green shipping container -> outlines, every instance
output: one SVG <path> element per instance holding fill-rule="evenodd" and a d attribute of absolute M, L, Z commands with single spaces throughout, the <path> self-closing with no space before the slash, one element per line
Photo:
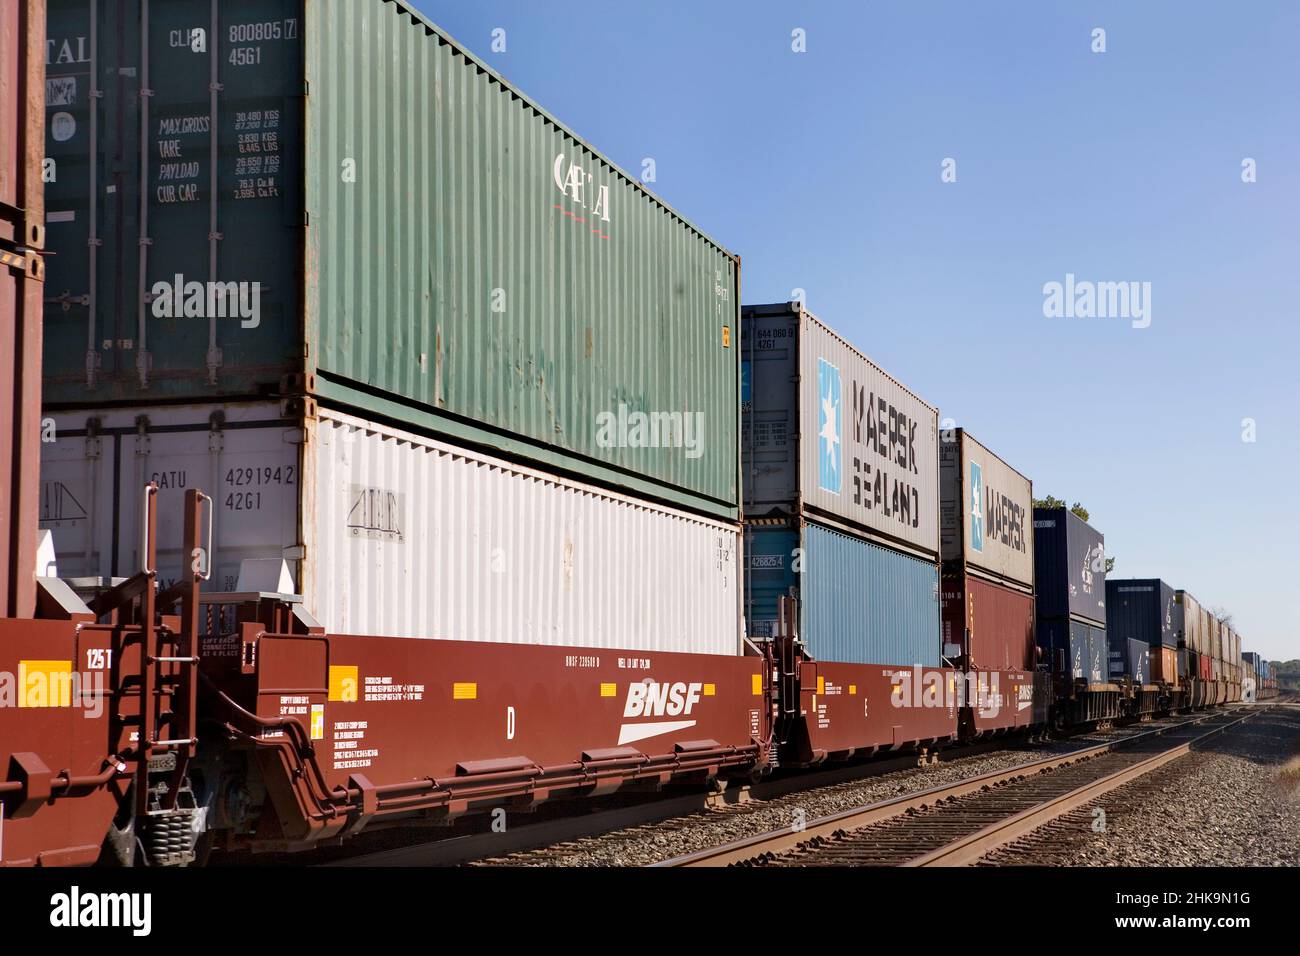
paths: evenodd
<path fill-rule="evenodd" d="M 47 100 L 49 264 L 45 340 L 45 402 L 53 408 L 230 400 L 294 392 L 718 516 L 738 517 L 738 261 L 417 13 L 391 0 L 51 0 Z"/>

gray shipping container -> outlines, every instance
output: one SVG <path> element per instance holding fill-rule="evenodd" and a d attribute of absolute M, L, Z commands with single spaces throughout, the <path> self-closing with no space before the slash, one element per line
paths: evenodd
<path fill-rule="evenodd" d="M 867 535 L 935 558 L 938 554 L 938 411 L 901 385 L 796 302 L 742 308 L 742 450 L 746 515 L 799 514 L 806 510 L 844 523 Z"/>
<path fill-rule="evenodd" d="M 1038 618 L 1045 619 L 1072 616 L 1083 618 L 1104 626 L 1106 620 L 1104 536 L 1065 507 L 1053 509 L 1034 508 L 1034 533 L 1035 581 Z"/>
<path fill-rule="evenodd" d="M 964 561 L 966 568 L 1031 588 L 1034 580 L 1033 533 L 1030 524 L 1033 505 L 1032 482 L 1007 464 L 961 428 L 944 435 L 939 445 L 940 479 L 941 550 L 944 563 Z"/>

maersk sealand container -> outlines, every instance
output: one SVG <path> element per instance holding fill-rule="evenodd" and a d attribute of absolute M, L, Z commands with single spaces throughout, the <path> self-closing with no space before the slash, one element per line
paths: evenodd
<path fill-rule="evenodd" d="M 209 403 L 303 394 L 369 420 L 383 420 L 727 520 L 738 518 L 738 260 L 409 6 L 383 0 L 49 0 L 47 113 L 49 275 L 45 292 L 45 403 L 63 410 L 118 404 Z M 664 443 L 690 446 L 692 455 L 663 454 Z"/>
<path fill-rule="evenodd" d="M 906 388 L 796 302 L 746 306 L 742 310 L 743 388 L 742 450 L 746 517 L 814 515 L 818 521 L 841 523 L 860 535 L 931 560 L 939 555 L 938 411 Z"/>
<path fill-rule="evenodd" d="M 744 307 L 742 314 L 742 449 L 747 566 L 745 610 L 751 636 L 770 635 L 780 595 L 792 591 L 800 600 L 800 634 L 812 655 L 819 660 L 852 663 L 936 666 L 940 665 L 937 411 L 886 374 L 796 302 Z"/>

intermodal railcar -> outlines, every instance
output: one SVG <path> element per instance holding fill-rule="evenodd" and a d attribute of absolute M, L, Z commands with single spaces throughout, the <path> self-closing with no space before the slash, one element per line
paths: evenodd
<path fill-rule="evenodd" d="M 58 44 L 47 45 L 44 0 L 13 0 L 0 27 L 0 364 L 0 518 L 0 865 L 197 864 L 220 852 L 306 850 L 385 826 L 438 824 L 487 809 L 526 810 L 545 800 L 718 783 L 892 752 L 931 753 L 964 740 L 1220 705 L 1241 696 L 1239 645 L 1189 597 L 1179 602 L 1186 620 L 1167 650 L 1109 658 L 1096 596 L 1105 592 L 1099 546 L 1075 554 L 1066 535 L 1049 571 L 1035 571 L 1037 524 L 1069 517 L 1032 514 L 1031 485 L 979 444 L 937 434 L 938 414 L 793 302 L 751 310 L 778 382 L 800 361 L 819 393 L 800 407 L 757 406 L 735 356 L 759 337 L 738 331 L 738 264 L 543 114 L 562 159 L 546 170 L 546 189 L 519 186 L 590 246 L 566 266 L 584 276 L 618 240 L 608 203 L 627 202 L 629 224 L 705 284 L 673 306 L 682 341 L 708 355 L 664 392 L 702 382 L 730 447 L 738 429 L 796 494 L 740 501 L 738 455 L 668 467 L 648 453 L 571 440 L 587 405 L 519 416 L 507 402 L 474 420 L 473 377 L 446 384 L 440 327 L 432 359 L 415 347 L 420 375 L 382 395 L 335 342 L 320 368 L 294 365 L 300 341 L 269 372 L 211 327 L 174 354 L 140 302 L 140 361 L 106 365 L 95 332 L 113 298 L 93 291 L 125 228 L 98 232 L 94 198 L 60 216 L 89 230 L 59 273 L 87 277 L 88 294 L 45 290 L 45 115 L 56 105 L 60 147 L 71 156 L 86 133 L 93 182 L 98 100 L 112 98 L 120 135 L 147 81 L 132 67 L 112 70 L 112 90 L 93 61 L 96 8 L 61 2 Z M 635 573 L 640 542 L 690 541 L 695 567 L 726 591 L 704 622 L 677 613 L 638 618 L 639 609 L 674 598 L 627 586 L 634 607 L 566 626 L 566 606 L 544 607 L 545 587 L 477 590 L 511 606 L 489 640 L 474 606 L 448 617 L 409 615 L 384 634 L 385 608 L 327 574 L 342 568 L 313 553 L 312 587 L 261 552 L 213 570 L 229 509 L 261 504 L 263 492 L 188 485 L 143 468 L 153 441 L 185 432 L 174 453 L 221 461 L 230 420 L 217 408 L 196 453 L 192 428 L 161 428 L 147 416 L 152 386 L 172 398 L 167 415 L 184 416 L 204 384 L 293 410 L 273 416 L 275 452 L 328 431 L 316 400 L 348 394 L 378 420 L 431 393 L 437 400 L 417 417 L 473 447 L 448 474 L 508 477 L 522 520 L 545 521 L 577 498 L 605 500 L 627 540 L 604 541 L 604 569 L 574 565 L 575 527 L 590 510 L 564 511 L 555 594 Z M 84 450 L 56 464 L 110 485 L 112 506 L 90 518 L 60 478 L 40 484 L 42 314 L 47 302 L 92 330 L 84 368 L 55 368 L 49 380 L 63 397 L 98 384 L 136 415 L 134 461 L 118 460 L 126 429 L 105 429 L 92 401 L 78 438 Z M 170 4 L 159 21 L 173 40 L 155 51 L 261 154 L 251 181 L 203 215 L 202 267 L 223 265 L 221 216 L 235 235 L 299 248 L 290 233 L 259 237 L 245 202 L 284 198 L 296 176 L 281 177 L 279 126 L 303 107 L 224 110 L 206 63 L 226 49 L 172 25 Z M 437 69 L 493 84 L 464 94 L 500 110 L 526 101 L 410 10 L 376 1 L 376 30 L 399 44 L 436 43 Z M 347 534 L 373 548 L 346 573 L 359 580 L 402 534 L 406 495 L 339 478 L 364 518 L 346 523 Z M 230 27 L 231 43 L 275 42 L 275 76 L 302 90 L 294 2 L 285 17 Z M 170 199 L 205 194 L 201 183 L 143 200 L 133 254 L 165 260 L 168 243 L 144 242 L 146 223 L 181 242 L 186 221 Z M 217 163 L 217 125 L 177 113 L 192 97 L 159 103 L 154 148 L 183 153 L 202 135 Z M 863 622 L 868 609 L 836 598 L 856 575 L 905 580 L 907 608 Z M 276 264 L 274 336 L 293 336 L 284 315 L 323 304 L 287 259 Z M 145 4 L 112 3 L 113 56 L 130 58 Z M 486 533 L 455 503 L 419 533 L 476 539 Z M 621 331 L 586 325 L 563 359 L 579 369 Z M 328 210 L 348 200 L 316 176 L 323 214 L 305 246 L 333 249 Z M 339 503 L 316 491 L 290 499 L 291 524 L 317 521 Z M 453 452 L 388 425 L 367 430 L 375 446 L 419 445 L 423 456 Z M 81 574 L 58 576 L 60 533 L 77 520 Z M 415 459 L 358 452 L 340 438 L 329 467 Z M 318 0 L 319 29 L 375 12 Z M 834 437 L 828 473 L 794 476 L 794 465 L 816 469 L 814 435 Z M 852 409 L 860 457 L 845 459 L 838 439 Z M 807 550 L 842 573 L 812 577 L 796 564 Z M 1094 604 L 1049 603 L 1073 588 L 1072 574 Z M 850 508 L 838 474 L 851 463 L 859 495 Z M 263 395 L 263 371 L 298 393 Z M 904 626 L 913 651 L 883 654 Z M 749 548 L 742 589 L 733 573 L 739 547 Z M 44 83 L 48 51 L 59 58 L 58 84 Z M 114 445 L 112 469 L 97 471 L 102 441 Z M 294 551 L 270 529 L 257 546 Z M 484 345 L 514 375 L 516 355 Z M 302 226 L 300 210 L 276 217 L 287 230 Z M 418 597 L 425 568 L 401 579 Z M 615 501 L 608 482 L 636 472 Z M 588 165 L 602 182 L 584 201 Z M 576 479 L 576 461 L 605 456 Z M 686 634 L 661 643 L 657 627 Z"/>

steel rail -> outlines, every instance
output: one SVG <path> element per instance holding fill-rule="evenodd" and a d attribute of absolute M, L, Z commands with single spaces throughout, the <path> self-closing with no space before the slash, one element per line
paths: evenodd
<path fill-rule="evenodd" d="M 970 865 L 994 850 L 1021 837 L 1115 789 L 1189 753 L 1195 745 L 1258 715 L 1263 709 L 1247 713 L 1236 719 L 1214 727 L 1200 735 L 1133 765 L 1119 770 L 1039 805 L 992 824 L 975 833 L 917 857 L 902 865 L 909 867 L 958 866 Z"/>
<path fill-rule="evenodd" d="M 837 831 L 854 830 L 941 802 L 962 797 L 1017 778 L 1031 776 L 1108 753 L 1221 716 L 1223 712 L 1207 712 L 1176 723 L 1069 753 L 1027 762 L 1004 770 L 995 771 L 953 783 L 843 811 L 813 820 L 801 829 L 787 827 L 655 863 L 653 867 L 719 867 L 750 861 L 760 856 L 777 855 L 817 838 L 831 838 Z"/>

